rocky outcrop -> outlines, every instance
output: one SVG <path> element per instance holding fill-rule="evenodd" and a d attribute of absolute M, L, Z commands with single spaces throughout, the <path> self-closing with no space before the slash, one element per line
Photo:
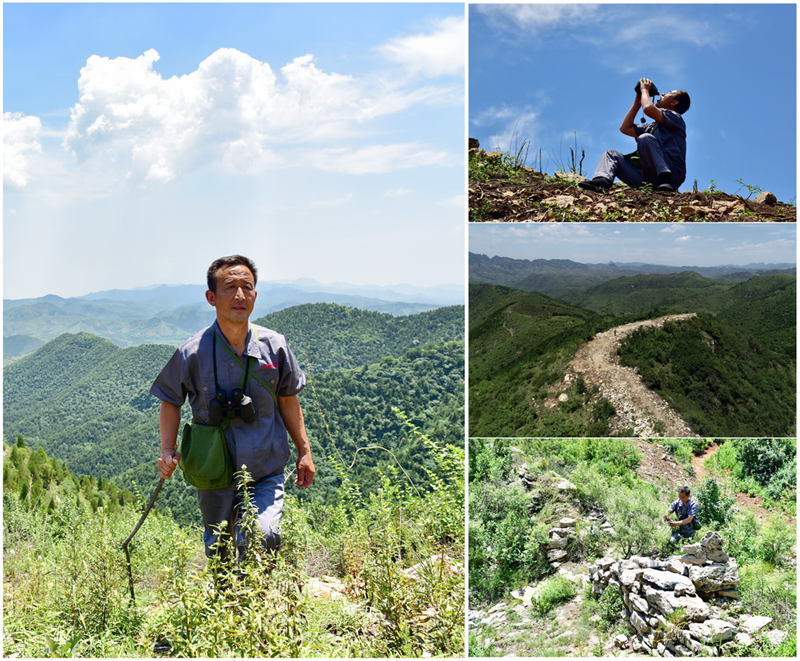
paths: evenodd
<path fill-rule="evenodd" d="M 718 604 L 732 601 L 736 596 L 735 589 L 739 582 L 736 560 L 727 556 L 722 550 L 723 540 L 717 533 L 709 532 L 697 543 L 683 546 L 683 555 L 662 560 L 641 556 L 624 559 L 602 558 L 591 567 L 589 575 L 593 592 L 598 595 L 610 586 L 615 586 L 620 590 L 625 607 L 623 614 L 634 631 L 626 645 L 615 639 L 615 645 L 623 647 L 629 645 L 634 652 L 667 656 L 717 655 L 733 644 L 753 644 L 752 635 L 770 623 L 770 618 L 743 616 L 739 618 L 727 617 Z"/>

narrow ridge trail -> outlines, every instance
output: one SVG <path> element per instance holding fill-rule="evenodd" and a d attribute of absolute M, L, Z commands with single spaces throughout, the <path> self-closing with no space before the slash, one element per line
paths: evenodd
<path fill-rule="evenodd" d="M 611 422 L 612 431 L 617 432 L 631 428 L 636 437 L 690 437 L 697 436 L 688 425 L 659 395 L 648 389 L 635 369 L 621 365 L 617 351 L 622 341 L 627 335 L 640 328 L 660 328 L 667 322 L 681 321 L 694 317 L 697 313 L 686 313 L 659 317 L 621 325 L 596 334 L 594 338 L 580 348 L 569 365 L 565 380 L 568 384 L 577 375 L 582 376 L 587 386 L 598 386 L 600 396 L 604 397 L 614 406 L 616 413 Z"/>

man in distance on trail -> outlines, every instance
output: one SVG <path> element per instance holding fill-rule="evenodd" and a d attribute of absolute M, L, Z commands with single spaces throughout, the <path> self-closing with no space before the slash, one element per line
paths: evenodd
<path fill-rule="evenodd" d="M 635 99 L 620 125 L 621 133 L 636 138 L 638 159 L 633 155 L 624 155 L 615 150 L 608 150 L 602 156 L 592 179 L 578 184 L 582 188 L 599 192 L 607 192 L 616 177 L 634 189 L 648 183 L 661 192 L 674 192 L 681 186 L 686 177 L 686 126 L 682 116 L 690 107 L 690 96 L 685 90 L 674 90 L 662 95 L 656 104 L 651 99 L 652 80 L 643 77 L 638 84 Z M 639 109 L 653 121 L 643 124 L 635 125 L 635 119 Z"/>
<path fill-rule="evenodd" d="M 696 501 L 690 497 L 690 488 L 687 486 L 681 486 L 678 491 L 678 500 L 674 501 L 663 518 L 673 529 L 670 541 L 673 544 L 679 544 L 682 539 L 689 539 L 695 535 L 694 520 L 698 512 L 699 507 Z M 672 521 L 669 515 L 674 512 L 678 518 L 676 521 Z"/>
<path fill-rule="evenodd" d="M 175 353 L 153 383 L 150 392 L 162 401 L 160 415 L 161 455 L 157 463 L 159 474 L 166 479 L 172 475 L 182 456 L 176 451 L 181 405 L 189 397 L 194 423 L 209 424 L 214 399 L 219 391 L 231 394 L 237 387 L 253 400 L 254 413 L 230 418 L 223 432 L 235 471 L 245 465 L 253 480 L 249 491 L 257 509 L 257 519 L 267 549 L 277 550 L 280 545 L 279 525 L 284 493 L 284 467 L 290 457 L 287 432 L 298 451 L 296 485 L 305 489 L 313 483 L 315 470 L 298 395 L 305 385 L 305 377 L 283 336 L 271 330 L 248 323 L 256 300 L 257 270 L 252 261 L 240 254 L 216 259 L 208 269 L 206 299 L 216 310 L 216 323 L 187 340 Z M 207 555 L 214 555 L 220 523 L 227 522 L 229 534 L 233 535 L 240 554 L 244 552 L 245 540 L 233 529 L 239 497 L 235 480 L 230 486 L 219 489 L 198 489 L 198 500 L 204 524 L 204 541 Z"/>

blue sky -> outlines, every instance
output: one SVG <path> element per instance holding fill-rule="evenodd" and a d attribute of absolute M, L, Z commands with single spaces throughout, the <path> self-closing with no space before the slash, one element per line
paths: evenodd
<path fill-rule="evenodd" d="M 568 259 L 583 263 L 634 262 L 675 266 L 698 266 L 743 265 L 754 263 L 796 263 L 796 224 L 714 223 L 592 223 L 494 224 L 478 223 L 469 225 L 469 250 L 474 253 L 523 259 Z"/>
<path fill-rule="evenodd" d="M 794 4 L 773 5 L 677 4 L 571 5 L 471 5 L 469 19 L 469 133 L 486 148 L 512 149 L 521 140 L 530 140 L 529 162 L 541 147 L 543 169 L 551 173 L 570 160 L 569 147 L 577 137 L 578 151 L 585 149 L 584 174 L 591 176 L 603 151 L 612 148 L 627 153 L 635 149 L 634 141 L 617 130 L 634 97 L 633 87 L 640 77 L 651 77 L 661 92 L 683 88 L 690 92 L 692 105 L 685 115 L 688 137 L 687 178 L 681 190 L 690 190 L 694 179 L 703 190 L 715 180 L 717 187 L 733 194 L 741 186 L 736 180 L 774 192 L 781 201 L 796 202 L 796 21 Z"/>
<path fill-rule="evenodd" d="M 462 284 L 465 238 L 464 207 L 464 5 L 457 4 L 40 4 L 3 5 L 4 181 L 4 297 L 17 298 L 55 293 L 66 297 L 109 288 L 201 281 L 208 264 L 218 255 L 242 252 L 256 260 L 263 280 L 311 279 L 361 284 Z"/>

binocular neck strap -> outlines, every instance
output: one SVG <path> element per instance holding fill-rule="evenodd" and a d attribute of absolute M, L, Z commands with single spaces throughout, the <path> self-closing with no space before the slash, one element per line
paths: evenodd
<path fill-rule="evenodd" d="M 218 333 L 215 328 L 214 332 L 215 340 L 212 347 L 212 353 L 215 387 L 215 392 L 220 392 L 221 389 L 218 381 L 217 364 L 217 355 L 216 348 L 218 342 L 222 344 L 241 365 L 240 357 L 230 350 Z M 239 388 L 244 392 L 247 383 L 249 379 L 251 361 L 250 360 L 250 356 L 245 356 L 245 370 Z"/>

